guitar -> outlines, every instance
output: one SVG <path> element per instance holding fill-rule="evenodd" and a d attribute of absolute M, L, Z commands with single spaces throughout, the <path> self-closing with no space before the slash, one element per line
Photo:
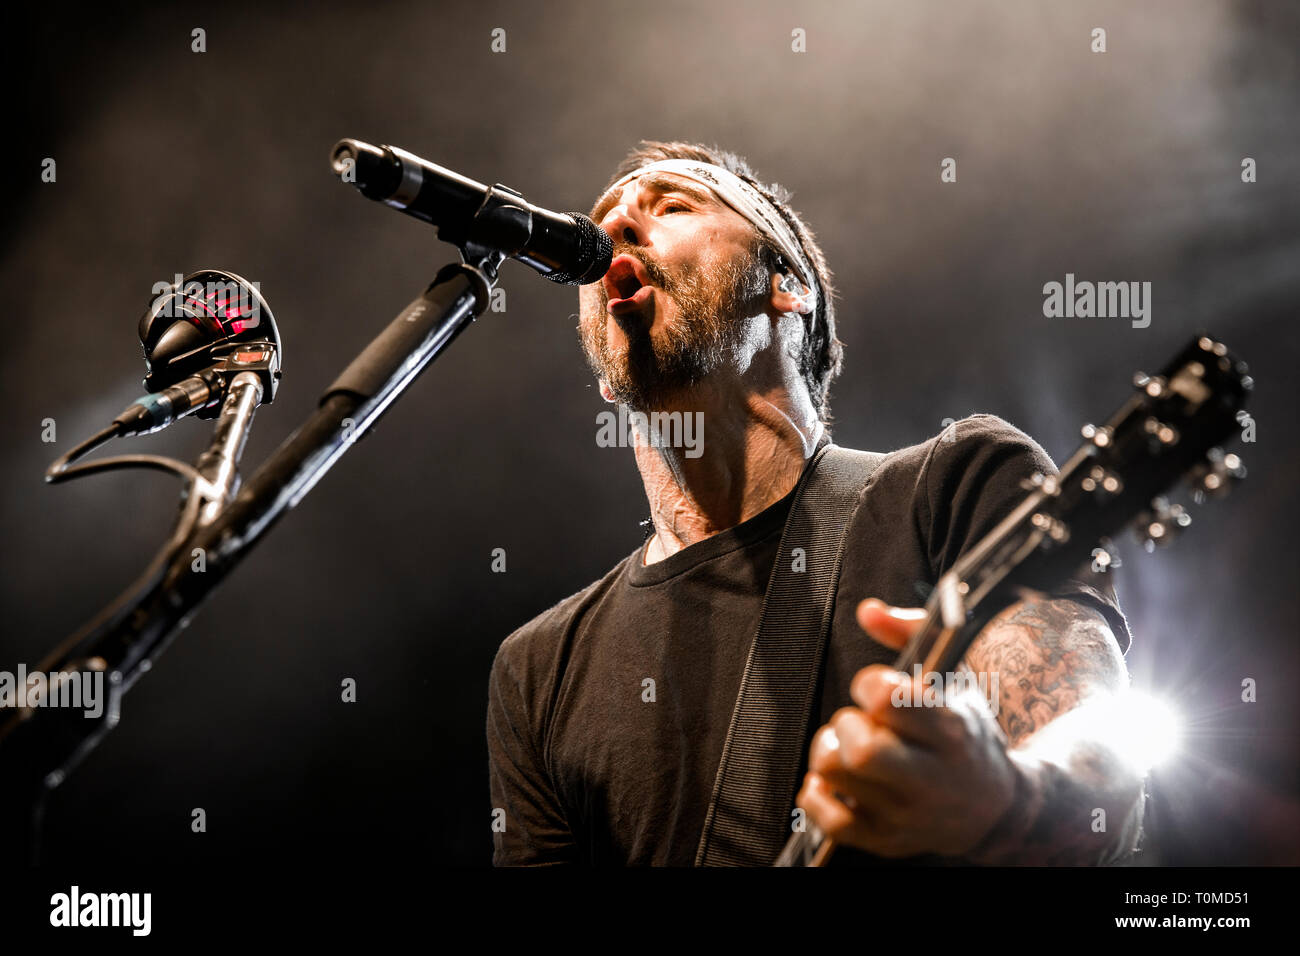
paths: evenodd
<path fill-rule="evenodd" d="M 1223 494 L 1246 473 L 1239 457 L 1219 448 L 1240 428 L 1238 416 L 1253 385 L 1245 365 L 1211 337 L 1202 334 L 1183 349 L 1159 375 L 1136 374 L 1132 397 L 1102 426 L 1084 425 L 1084 443 L 1053 476 L 1036 475 L 1026 485 L 1027 497 L 939 580 L 926 604 L 924 621 L 893 666 L 908 674 L 919 664 L 925 674 L 953 672 L 972 641 L 995 615 L 1024 596 L 1051 591 L 1089 560 L 1098 571 L 1113 563 L 1110 538 L 1134 521 L 1148 551 L 1171 542 L 1192 520 L 1185 508 L 1163 496 L 1186 477 L 1197 502 Z M 809 820 L 788 840 L 775 866 L 823 866 L 836 846 Z"/>

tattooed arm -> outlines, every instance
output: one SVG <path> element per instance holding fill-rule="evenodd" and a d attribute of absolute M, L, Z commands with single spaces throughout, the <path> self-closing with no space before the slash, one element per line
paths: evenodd
<path fill-rule="evenodd" d="M 1127 689 L 1127 673 L 1117 642 L 1103 616 L 1087 606 L 1067 599 L 1016 602 L 993 619 L 969 648 L 964 663 L 972 672 L 997 675 L 998 701 L 997 720 L 1008 740 L 1008 754 L 1017 772 L 1015 800 L 985 839 L 963 858 L 978 863 L 1063 865 L 1113 863 L 1134 851 L 1141 828 L 1144 800 L 1142 773 L 1127 764 L 1095 727 L 1110 723 L 1111 696 Z"/>
<path fill-rule="evenodd" d="M 892 859 L 931 853 L 971 863 L 998 865 L 1112 864 L 1133 850 L 1140 828 L 1143 803 L 1142 774 L 1115 748 L 1143 728 L 1124 720 L 1126 673 L 1115 639 L 1102 617 L 1070 600 L 1018 602 L 988 623 L 969 648 L 964 663 L 979 676 L 939 702 L 926 700 L 928 676 L 904 674 L 884 665 L 867 666 L 855 674 L 849 692 L 856 706 L 841 707 L 813 737 L 807 772 L 797 802 L 826 835 L 837 842 Z M 872 638 L 899 650 L 927 617 L 925 610 L 892 607 L 870 598 L 857 606 L 857 621 Z M 998 689 L 992 701 L 974 687 Z"/>

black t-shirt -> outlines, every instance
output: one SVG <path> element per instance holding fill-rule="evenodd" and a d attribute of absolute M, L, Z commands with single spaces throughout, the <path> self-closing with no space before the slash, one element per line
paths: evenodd
<path fill-rule="evenodd" d="M 487 726 L 492 807 L 504 810 L 504 831 L 495 833 L 494 864 L 692 865 L 725 739 L 793 492 L 750 519 L 648 566 L 643 563 L 644 544 L 595 583 L 551 608 L 509 636 L 500 647 L 491 672 Z M 930 588 L 960 555 L 991 530 L 1027 494 L 1020 483 L 1034 473 L 1057 471 L 1039 444 L 994 415 L 974 415 L 927 442 L 890 453 L 872 476 L 850 523 L 815 713 L 823 725 L 839 707 L 853 705 L 848 691 L 853 674 L 870 664 L 892 664 L 898 653 L 870 639 L 855 622 L 856 605 L 870 596 L 898 606 L 921 606 Z M 1125 652 L 1130 632 L 1108 583 L 1078 578 L 1056 592 L 1102 611 Z"/>

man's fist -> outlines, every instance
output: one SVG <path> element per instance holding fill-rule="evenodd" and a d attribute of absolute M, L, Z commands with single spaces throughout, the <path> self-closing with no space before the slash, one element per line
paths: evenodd
<path fill-rule="evenodd" d="M 876 664 L 856 673 L 849 692 L 857 706 L 841 708 L 814 737 L 808 771 L 797 801 L 826 835 L 837 842 L 889 858 L 928 853 L 961 856 L 977 846 L 1006 812 L 1016 795 L 1015 768 L 1006 752 L 1005 738 L 981 693 L 970 688 L 944 695 L 935 707 L 933 689 L 927 699 L 925 681 Z M 871 598 L 858 606 L 857 621 L 873 639 L 900 650 L 921 624 L 924 611 L 891 607 Z"/>

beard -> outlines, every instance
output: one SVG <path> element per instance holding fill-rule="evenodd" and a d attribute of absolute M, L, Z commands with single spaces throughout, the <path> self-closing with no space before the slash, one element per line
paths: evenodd
<path fill-rule="evenodd" d="M 768 274 L 759 267 L 758 240 L 741 256 L 727 263 L 709 263 L 681 275 L 669 273 L 640 247 L 615 242 L 613 257 L 625 253 L 641 260 L 658 295 L 668 295 L 677 305 L 678 315 L 652 335 L 649 324 L 640 312 L 616 318 L 628 341 L 624 349 L 612 349 L 607 334 L 608 300 L 603 285 L 597 285 L 599 313 L 582 315 L 578 331 L 591 372 L 605 382 L 616 401 L 641 412 L 663 407 L 729 361 L 739 351 L 745 337 L 745 319 L 763 304 L 754 300 L 768 294 Z"/>

